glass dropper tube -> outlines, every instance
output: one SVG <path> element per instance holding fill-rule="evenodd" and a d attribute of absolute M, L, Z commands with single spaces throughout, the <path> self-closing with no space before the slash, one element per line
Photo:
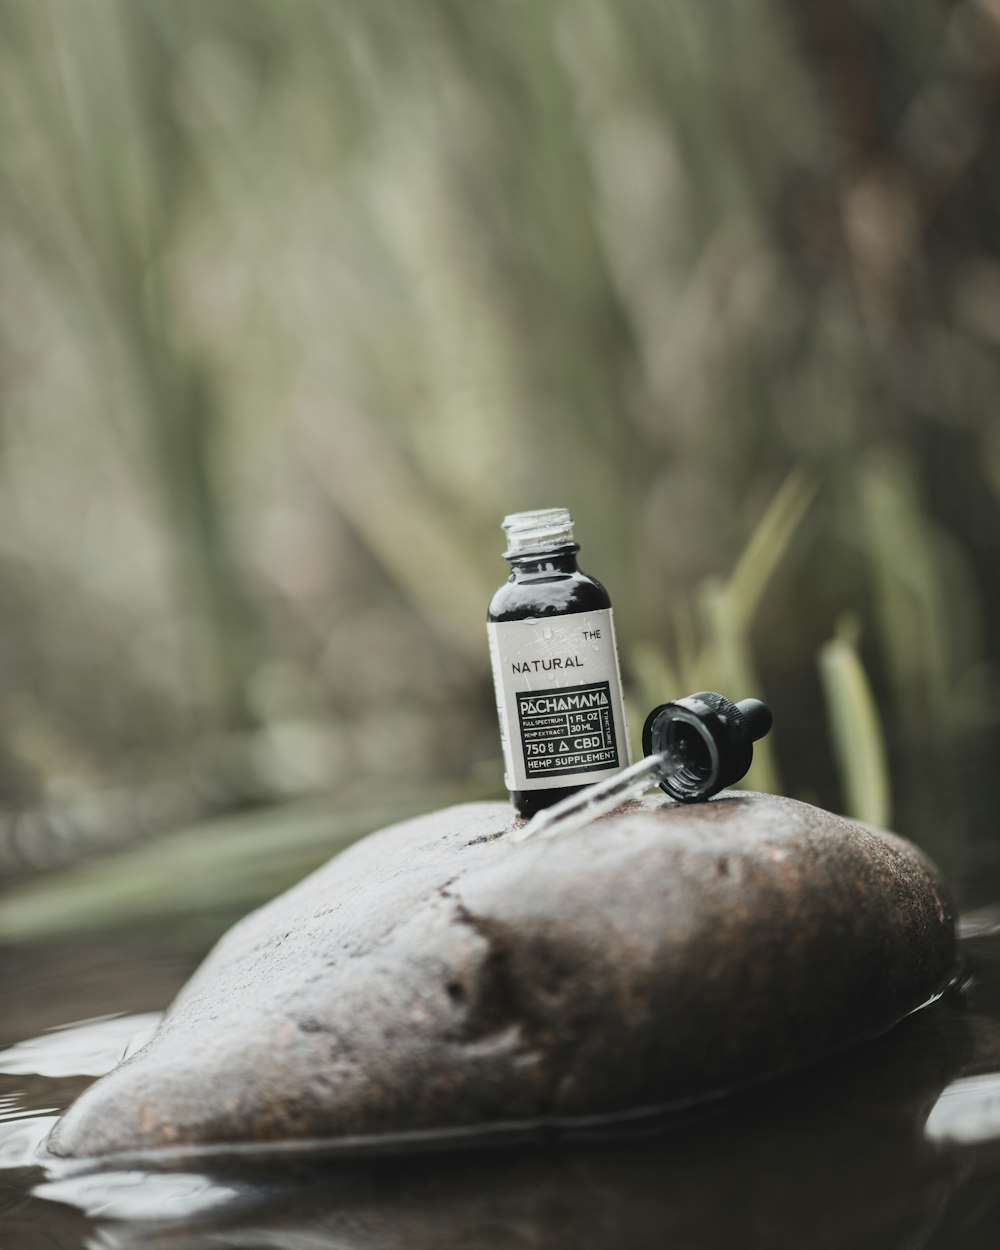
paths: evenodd
<path fill-rule="evenodd" d="M 512 836 L 512 841 L 518 842 L 537 835 L 545 836 L 549 833 L 563 832 L 578 828 L 606 814 L 622 804 L 639 796 L 662 780 L 663 766 L 661 755 L 657 754 L 643 759 L 604 781 L 575 792 L 552 806 L 539 812 Z"/>

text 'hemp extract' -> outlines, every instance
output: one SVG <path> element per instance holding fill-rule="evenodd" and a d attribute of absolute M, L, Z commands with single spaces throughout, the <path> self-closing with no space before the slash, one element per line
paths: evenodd
<path fill-rule="evenodd" d="M 510 515 L 502 522 L 509 546 L 503 557 L 511 567 L 510 579 L 495 593 L 488 611 L 488 630 L 507 786 L 519 814 L 529 816 L 578 789 L 627 767 L 630 761 L 611 604 L 604 586 L 578 569 L 572 519 L 566 509 L 547 509 Z"/>

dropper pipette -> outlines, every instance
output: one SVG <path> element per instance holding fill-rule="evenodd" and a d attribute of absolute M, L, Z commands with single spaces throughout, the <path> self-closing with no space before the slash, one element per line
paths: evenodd
<path fill-rule="evenodd" d="M 770 710 L 758 699 L 746 699 L 737 704 L 716 692 L 702 692 L 656 707 L 647 718 L 643 730 L 644 759 L 598 784 L 582 788 L 547 809 L 543 809 L 511 837 L 515 841 L 577 829 L 657 785 L 678 802 L 703 801 L 744 777 L 752 761 L 752 743 L 765 735 L 773 724 Z"/>

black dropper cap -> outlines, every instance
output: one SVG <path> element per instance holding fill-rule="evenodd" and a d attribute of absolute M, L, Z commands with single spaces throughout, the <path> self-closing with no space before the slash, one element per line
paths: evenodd
<path fill-rule="evenodd" d="M 691 802 L 708 799 L 744 776 L 752 764 L 753 743 L 767 734 L 772 724 L 772 713 L 762 701 L 750 698 L 737 703 L 716 692 L 700 692 L 656 707 L 647 717 L 642 732 L 643 754 L 662 756 L 659 784 L 664 791 L 680 802 Z"/>

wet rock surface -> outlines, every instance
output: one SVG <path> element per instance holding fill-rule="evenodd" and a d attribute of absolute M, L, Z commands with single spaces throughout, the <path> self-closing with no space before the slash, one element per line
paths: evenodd
<path fill-rule="evenodd" d="M 56 1154 L 84 1156 L 207 1145 L 392 1135 L 525 1122 L 565 1122 L 700 1099 L 763 1081 L 880 1034 L 947 986 L 955 967 L 952 905 L 931 864 L 909 843 L 786 798 L 730 792 L 707 804 L 680 807 L 657 796 L 575 832 L 512 844 L 515 823 L 506 804 L 480 803 L 449 809 L 373 834 L 229 931 L 184 989 L 149 1044 L 84 1093 L 63 1119 L 49 1144 Z"/>
<path fill-rule="evenodd" d="M 656 1135 L 617 1136 L 615 1140 L 390 1158 L 293 1160 L 214 1157 L 181 1178 L 169 1156 L 120 1173 L 98 1166 L 45 1186 L 45 1196 L 113 1212 L 121 1195 L 144 1204 L 147 1219 L 128 1225 L 116 1220 L 101 1250 L 149 1250 L 152 1220 L 176 1214 L 176 1183 L 185 1183 L 209 1203 L 197 1226 L 163 1236 L 173 1250 L 218 1250 L 222 1247 L 284 1247 L 317 1250 L 643 1250 L 682 1245 L 687 1250 L 912 1250 L 915 1246 L 954 1247 L 947 1225 L 968 1220 L 961 1209 L 946 1211 L 969 1168 L 960 1153 L 927 1140 L 921 1128 L 944 1083 L 965 1063 L 973 1046 L 968 1011 L 945 1000 L 907 1019 L 887 1036 L 790 1079 L 770 1084 Z M 941 1241 L 930 1239 L 943 1224 Z"/>

